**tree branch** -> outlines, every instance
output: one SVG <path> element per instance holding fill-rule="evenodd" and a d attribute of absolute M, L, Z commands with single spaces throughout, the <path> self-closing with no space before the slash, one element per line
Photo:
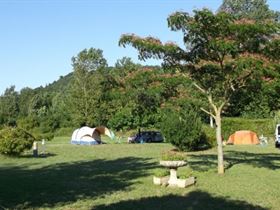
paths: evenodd
<path fill-rule="evenodd" d="M 193 83 L 195 87 L 203 93 L 206 94 L 206 90 L 205 90 L 199 86 L 199 85 L 194 82 L 195 83 Z"/>
<path fill-rule="evenodd" d="M 211 116 L 215 119 L 216 119 L 215 116 L 215 115 L 201 107 L 200 109 L 206 113 Z"/>
<path fill-rule="evenodd" d="M 227 102 L 227 100 L 226 100 L 223 102 L 222 103 L 219 107 L 218 110 L 221 111 L 224 106 Z"/>
<path fill-rule="evenodd" d="M 216 114 L 218 111 L 218 110 L 214 103 L 212 99 L 212 97 L 213 96 L 209 95 L 207 97 L 210 104 L 214 110 Z"/>

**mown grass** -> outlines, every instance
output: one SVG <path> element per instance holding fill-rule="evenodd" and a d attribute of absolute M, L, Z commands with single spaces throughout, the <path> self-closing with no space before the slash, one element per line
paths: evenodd
<path fill-rule="evenodd" d="M 153 185 L 152 178 L 154 171 L 160 167 L 158 163 L 161 152 L 172 148 L 170 144 L 119 144 L 113 143 L 95 146 L 77 146 L 69 144 L 69 138 L 56 138 L 52 141 L 47 143 L 47 153 L 46 157 L 33 158 L 30 152 L 19 158 L 12 158 L 0 156 L 0 209 L 94 209 L 98 210 L 109 209 L 175 209 L 179 210 L 190 209 L 279 209 L 280 203 L 280 150 L 274 148 L 272 144 L 267 146 L 225 146 L 226 173 L 223 177 L 216 174 L 216 149 L 197 152 L 188 153 L 188 166 L 179 169 L 179 175 L 190 174 L 197 177 L 197 185 L 184 189 L 172 188 Z"/>

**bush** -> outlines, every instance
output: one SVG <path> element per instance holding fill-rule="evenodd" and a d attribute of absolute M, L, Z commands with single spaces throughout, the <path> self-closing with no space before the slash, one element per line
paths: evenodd
<path fill-rule="evenodd" d="M 68 128 L 62 128 L 58 129 L 55 133 L 55 136 L 71 136 L 73 132 L 75 129 L 76 128 L 72 128 L 66 127 Z"/>
<path fill-rule="evenodd" d="M 18 128 L 16 128 L 6 127 L 0 131 L 0 153 L 6 155 L 17 156 L 19 155 L 26 150 L 27 150 L 31 149 L 32 145 L 35 140 L 35 138 L 29 133 L 22 129 Z"/>
<path fill-rule="evenodd" d="M 167 111 L 162 121 L 161 126 L 161 130 L 167 141 L 169 142 L 181 151 L 189 151 L 198 150 L 208 144 L 205 135 L 202 130 L 202 124 L 201 120 L 196 112 L 193 109 L 189 108 L 187 109 L 183 109 L 177 113 L 171 111 Z"/>
<path fill-rule="evenodd" d="M 39 126 L 39 124 L 38 119 L 34 116 L 29 116 L 22 118 L 18 119 L 17 123 L 18 127 L 20 127 L 28 131 L 29 131 L 34 128 Z"/>
<path fill-rule="evenodd" d="M 216 138 L 216 129 L 211 127 L 209 126 L 211 125 L 208 125 L 204 124 L 202 128 L 204 133 L 205 133 L 205 138 L 206 138 L 205 140 L 209 145 L 210 146 L 212 147 L 217 145 Z"/>

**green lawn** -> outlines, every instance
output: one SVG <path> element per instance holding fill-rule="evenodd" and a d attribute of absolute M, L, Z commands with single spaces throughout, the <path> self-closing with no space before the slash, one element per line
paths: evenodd
<path fill-rule="evenodd" d="M 152 180 L 153 172 L 160 167 L 158 163 L 161 151 L 173 148 L 168 144 L 109 144 L 94 146 L 77 146 L 69 144 L 68 138 L 56 138 L 47 144 L 48 157 L 33 158 L 29 153 L 20 158 L 8 158 L 0 155 L 0 209 L 21 209 L 25 208 L 36 209 L 94 209 L 98 210 L 109 209 L 133 210 L 142 209 L 170 209 L 179 210 L 188 209 L 192 210 L 209 209 L 280 209 L 280 150 L 274 148 L 272 144 L 266 147 L 256 146 L 225 146 L 226 173 L 223 177 L 216 174 L 216 158 L 215 149 L 199 152 L 188 153 L 188 166 L 181 168 L 178 175 L 191 174 L 197 177 L 197 185 L 184 189 L 171 188 L 153 185 Z"/>

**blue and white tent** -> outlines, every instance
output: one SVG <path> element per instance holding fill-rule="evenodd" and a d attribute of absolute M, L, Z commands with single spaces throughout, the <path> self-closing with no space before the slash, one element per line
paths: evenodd
<path fill-rule="evenodd" d="M 85 126 L 75 130 L 72 135 L 71 139 L 71 143 L 73 144 L 84 145 L 93 145 L 100 144 L 101 142 L 101 135 L 106 135 L 113 139 L 115 138 L 114 133 L 107 128 L 103 126 L 98 127 L 94 128 L 90 128 L 90 127 Z"/>

